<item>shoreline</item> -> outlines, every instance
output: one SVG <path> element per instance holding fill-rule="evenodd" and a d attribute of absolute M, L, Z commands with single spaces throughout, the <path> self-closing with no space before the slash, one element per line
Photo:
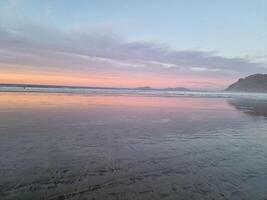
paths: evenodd
<path fill-rule="evenodd" d="M 89 94 L 97 95 L 130 96 L 138 96 L 161 97 L 184 97 L 207 98 L 239 98 L 258 99 L 262 99 L 267 100 L 267 93 L 254 93 L 234 92 L 230 92 L 220 91 L 222 92 L 214 91 L 177 91 L 155 90 L 149 90 L 127 89 L 120 89 L 88 88 L 84 89 L 74 88 L 50 88 L 42 87 L 40 88 L 36 87 L 30 88 L 30 87 L 23 89 L 20 87 L 0 87 L 0 93 L 10 92 L 14 93 L 18 92 L 19 93 L 49 93 L 72 94 L 76 94 L 91 95 Z"/>

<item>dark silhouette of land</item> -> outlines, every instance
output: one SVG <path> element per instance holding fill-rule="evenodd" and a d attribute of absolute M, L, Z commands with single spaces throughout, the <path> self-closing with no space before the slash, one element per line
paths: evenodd
<path fill-rule="evenodd" d="M 226 91 L 241 92 L 253 92 L 266 93 L 267 91 L 267 74 L 256 74 L 243 78 L 239 79 L 238 81 L 232 84 L 227 88 L 226 87 Z"/>

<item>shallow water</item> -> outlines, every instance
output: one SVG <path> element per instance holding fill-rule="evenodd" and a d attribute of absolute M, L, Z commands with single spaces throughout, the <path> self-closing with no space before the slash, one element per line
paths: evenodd
<path fill-rule="evenodd" d="M 15 93 L 1 92 L 0 97 L 0 199 L 114 199 L 152 199 L 267 199 L 267 100 L 261 99 L 229 98 L 185 97 L 163 97 L 149 96 L 89 94 L 25 93 Z"/>

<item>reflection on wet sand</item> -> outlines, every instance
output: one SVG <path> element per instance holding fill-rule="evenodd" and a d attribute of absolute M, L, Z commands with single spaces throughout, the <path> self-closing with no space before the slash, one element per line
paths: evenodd
<path fill-rule="evenodd" d="M 264 199 L 267 195 L 266 187 L 267 183 L 267 133 L 267 124 L 265 120 L 248 117 L 228 103 L 226 99 L 208 98 L 192 98 L 188 97 L 176 98 L 133 96 L 49 94 L 7 93 L 0 93 L 0 199 L 7 200 L 50 199 L 69 199 L 73 200 L 84 199 L 138 200 L 179 199 Z"/>
<path fill-rule="evenodd" d="M 32 108 L 39 109 L 53 107 L 82 107 L 95 107 L 100 106 L 123 107 L 123 106 L 130 107 L 140 107 L 145 108 L 152 107 L 175 108 L 196 109 L 229 109 L 229 105 L 223 100 L 218 99 L 217 101 L 207 98 L 175 97 L 169 97 L 143 96 L 127 95 L 97 94 L 99 95 L 91 94 L 51 93 L 29 93 L 17 92 L 19 93 L 11 92 L 0 92 L 0 109 L 11 108 Z M 207 103 L 209 106 L 207 108 Z M 220 101 L 220 104 L 217 102 Z"/>
<path fill-rule="evenodd" d="M 249 99 L 241 98 L 243 99 L 238 98 L 240 99 L 232 99 L 228 101 L 230 105 L 234 106 L 237 109 L 242 111 L 247 114 L 255 116 L 262 116 L 267 117 L 267 100 L 258 99 L 260 100 L 254 99 Z"/>

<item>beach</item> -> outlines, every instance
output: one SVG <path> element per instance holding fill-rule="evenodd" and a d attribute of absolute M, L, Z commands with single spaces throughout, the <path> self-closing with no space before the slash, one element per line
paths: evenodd
<path fill-rule="evenodd" d="M 195 96 L 189 95 L 178 96 L 153 94 L 144 94 L 90 93 L 0 92 L 0 200 L 57 199 L 131 199 L 146 200 L 169 199 L 267 199 L 267 99 L 261 98 L 230 97 L 202 95 Z"/>

